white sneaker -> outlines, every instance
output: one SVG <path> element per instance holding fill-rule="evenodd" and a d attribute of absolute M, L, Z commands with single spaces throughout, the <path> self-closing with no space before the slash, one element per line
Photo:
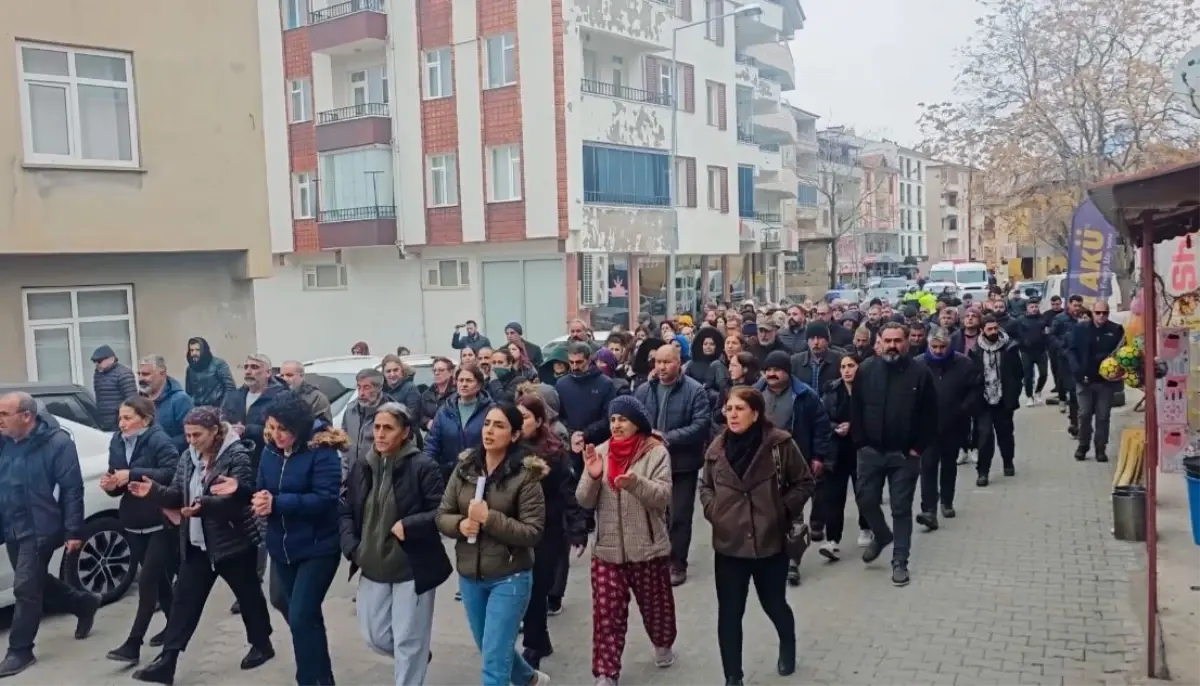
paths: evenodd
<path fill-rule="evenodd" d="M 655 647 L 654 652 L 654 663 L 657 668 L 667 668 L 673 665 L 676 659 L 676 655 L 671 647 Z"/>
<path fill-rule="evenodd" d="M 617 686 L 617 681 L 611 677 L 605 676 L 600 676 L 595 678 L 594 683 L 595 686 Z"/>
<path fill-rule="evenodd" d="M 972 465 L 977 464 L 978 460 L 978 455 L 976 451 L 969 451 L 969 461 Z"/>
<path fill-rule="evenodd" d="M 957 465 L 962 465 L 966 464 L 970 461 L 971 457 L 969 450 L 964 450 L 960 452 L 956 462 Z"/>
<path fill-rule="evenodd" d="M 873 533 L 869 530 L 860 530 L 857 540 L 858 547 L 867 547 L 873 542 L 874 538 Z"/>
<path fill-rule="evenodd" d="M 1033 407 L 1035 403 L 1034 398 L 1030 397 L 1026 397 L 1023 403 L 1025 407 Z"/>
<path fill-rule="evenodd" d="M 838 561 L 840 558 L 840 547 L 838 543 L 833 541 L 826 541 L 819 547 L 819 553 L 824 557 L 830 561 Z"/>
<path fill-rule="evenodd" d="M 530 686 L 550 686 L 549 676 L 545 673 L 539 670 L 534 670 L 534 676 L 530 683 Z"/>

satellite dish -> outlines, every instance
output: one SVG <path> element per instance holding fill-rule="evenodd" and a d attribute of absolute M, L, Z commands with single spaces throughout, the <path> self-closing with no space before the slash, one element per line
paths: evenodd
<path fill-rule="evenodd" d="M 1200 46 L 1196 46 L 1187 52 L 1176 65 L 1172 72 L 1173 89 L 1177 98 L 1181 100 L 1185 107 L 1193 116 L 1200 118 Z"/>

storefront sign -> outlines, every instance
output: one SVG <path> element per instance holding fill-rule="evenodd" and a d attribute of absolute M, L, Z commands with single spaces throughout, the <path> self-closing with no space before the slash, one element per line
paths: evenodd
<path fill-rule="evenodd" d="M 1090 199 L 1078 205 L 1074 213 L 1070 230 L 1067 277 L 1067 294 L 1080 295 L 1087 299 L 1107 299 L 1111 294 L 1112 266 L 1115 250 L 1116 233 L 1113 226 L 1105 219 Z"/>

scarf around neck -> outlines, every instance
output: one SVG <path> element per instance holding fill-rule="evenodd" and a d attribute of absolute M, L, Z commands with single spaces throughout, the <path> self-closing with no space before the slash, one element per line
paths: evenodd
<path fill-rule="evenodd" d="M 1001 358 L 1005 347 L 1009 340 L 1007 335 L 1002 329 L 995 342 L 988 341 L 986 337 L 981 334 L 978 338 L 976 344 L 980 350 L 983 363 L 984 379 L 984 395 L 987 405 L 998 405 L 1002 398 L 1003 390 L 1000 375 Z"/>
<path fill-rule="evenodd" d="M 614 491 L 619 490 L 615 484 L 616 478 L 626 473 L 639 454 L 643 439 L 642 434 L 637 434 L 632 437 L 624 439 L 610 438 L 607 456 L 607 466 L 606 471 L 608 484 Z"/>

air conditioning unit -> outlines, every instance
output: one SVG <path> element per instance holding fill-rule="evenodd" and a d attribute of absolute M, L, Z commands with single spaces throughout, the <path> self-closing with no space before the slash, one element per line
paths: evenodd
<path fill-rule="evenodd" d="M 608 301 L 608 283 L 609 255 L 600 253 L 581 253 L 580 258 L 580 306 L 588 308 L 605 305 Z"/>

